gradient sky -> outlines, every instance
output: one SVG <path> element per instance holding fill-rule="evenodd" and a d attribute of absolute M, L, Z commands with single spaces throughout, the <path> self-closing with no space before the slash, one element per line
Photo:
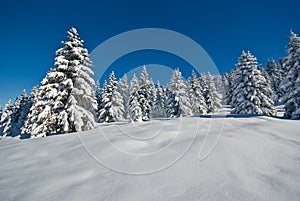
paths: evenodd
<path fill-rule="evenodd" d="M 191 38 L 203 47 L 211 57 L 221 73 L 226 72 L 233 68 L 242 50 L 251 50 L 261 64 L 265 65 L 267 58 L 273 57 L 277 60 L 286 55 L 285 48 L 288 42 L 288 36 L 291 27 L 296 33 L 300 33 L 299 11 L 300 5 L 300 0 L 270 1 L 216 1 L 212 0 L 202 1 L 165 1 L 161 0 L 143 1 L 134 1 L 130 0 L 122 1 L 62 1 L 53 0 L 49 1 L 21 0 L 7 0 L 0 3 L 0 39 L 1 43 L 0 54 L 0 105 L 4 106 L 9 98 L 14 99 L 21 94 L 22 89 L 26 89 L 28 93 L 34 85 L 39 84 L 46 73 L 53 65 L 55 50 L 61 47 L 60 41 L 66 40 L 66 32 L 70 27 L 75 26 L 85 41 L 85 46 L 90 52 L 104 41 L 117 34 L 134 29 L 151 27 L 169 29 L 183 34 Z"/>

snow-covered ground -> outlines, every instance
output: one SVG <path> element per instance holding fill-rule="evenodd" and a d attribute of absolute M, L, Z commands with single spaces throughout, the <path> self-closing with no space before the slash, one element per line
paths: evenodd
<path fill-rule="evenodd" d="M 211 201 L 218 200 L 242 200 L 295 201 L 300 200 L 300 121 L 287 120 L 262 116 L 229 116 L 224 119 L 221 115 L 211 118 L 204 116 L 200 117 L 166 120 L 155 120 L 145 123 L 124 123 L 100 125 L 93 131 L 35 139 L 20 140 L 16 138 L 0 140 L 0 200 L 4 201 L 9 200 L 68 200 L 72 201 L 117 200 L 127 201 L 156 200 L 170 201 L 205 200 Z"/>

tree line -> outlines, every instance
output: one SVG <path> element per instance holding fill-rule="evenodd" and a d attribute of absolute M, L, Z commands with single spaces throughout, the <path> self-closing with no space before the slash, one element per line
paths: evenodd
<path fill-rule="evenodd" d="M 139 79 L 135 74 L 129 83 L 126 74 L 118 80 L 112 71 L 108 79 L 101 86 L 93 80 L 92 62 L 89 58 L 88 50 L 83 45 L 84 41 L 80 38 L 76 28 L 71 28 L 68 32 L 68 41 L 62 41 L 62 47 L 56 51 L 54 67 L 49 70 L 39 86 L 34 86 L 28 97 L 25 91 L 13 102 L 9 100 L 4 110 L 0 109 L 0 135 L 25 138 L 43 137 L 50 135 L 83 131 L 93 129 L 98 123 L 107 123 L 119 121 L 141 122 L 148 121 L 152 118 L 175 118 L 183 116 L 199 115 L 218 112 L 224 105 L 231 105 L 231 114 L 258 114 L 272 116 L 276 115 L 275 104 L 284 104 L 285 111 L 284 118 L 300 119 L 300 38 L 291 31 L 287 51 L 287 56 L 279 60 L 277 65 L 274 59 L 269 59 L 266 68 L 262 68 L 253 54 L 249 51 L 242 51 L 235 68 L 231 72 L 220 75 L 202 74 L 198 77 L 193 70 L 188 80 L 184 80 L 179 69 L 175 69 L 167 86 L 162 86 L 159 81 L 155 84 L 148 74 L 144 65 Z"/>

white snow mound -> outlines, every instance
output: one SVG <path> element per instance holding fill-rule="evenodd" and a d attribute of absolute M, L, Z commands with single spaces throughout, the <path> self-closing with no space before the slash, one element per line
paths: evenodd
<path fill-rule="evenodd" d="M 197 117 L 167 120 L 155 120 L 144 123 L 124 123 L 99 125 L 96 129 L 91 131 L 36 139 L 21 140 L 14 138 L 0 140 L 0 200 L 6 201 L 33 200 L 41 200 L 46 201 L 55 200 L 86 201 L 103 200 L 140 201 L 144 200 L 179 201 L 195 200 L 208 201 L 220 200 L 267 201 L 300 201 L 300 121 L 286 120 L 261 116 L 246 117 L 238 116 L 231 116 L 226 118 L 221 139 L 220 131 L 224 122 L 222 118 L 213 118 Z M 204 145 L 203 143 L 208 130 L 210 131 Z M 202 146 L 200 157 L 204 160 L 199 160 L 199 153 Z"/>

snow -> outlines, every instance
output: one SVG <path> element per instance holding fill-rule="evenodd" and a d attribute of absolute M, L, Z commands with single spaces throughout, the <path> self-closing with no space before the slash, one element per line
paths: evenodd
<path fill-rule="evenodd" d="M 254 200 L 279 201 L 285 200 L 294 201 L 299 200 L 300 194 L 300 140 L 299 131 L 300 121 L 252 115 L 229 115 L 224 119 L 221 115 L 211 118 L 207 114 L 200 117 L 189 117 L 173 119 L 158 119 L 141 123 L 133 123 L 121 122 L 110 124 L 99 124 L 96 129 L 72 134 L 51 136 L 45 138 L 20 140 L 16 138 L 3 138 L 0 142 L 0 200 L 70 200 L 74 201 L 113 200 L 131 201 L 140 200 L 170 200 L 174 201 L 185 200 L 237 200 L 250 201 Z M 127 173 L 139 173 L 139 175 L 133 175 Z M 107 169 L 108 165 L 115 170 Z M 219 132 L 223 127 L 223 133 Z"/>

